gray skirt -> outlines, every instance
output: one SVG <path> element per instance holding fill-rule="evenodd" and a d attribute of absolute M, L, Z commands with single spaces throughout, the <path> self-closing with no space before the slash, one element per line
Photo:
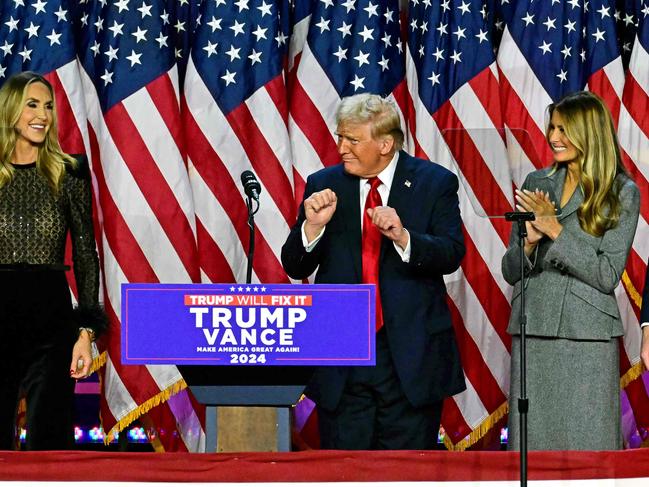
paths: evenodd
<path fill-rule="evenodd" d="M 621 448 L 619 366 L 619 347 L 617 338 L 606 341 L 589 341 L 527 336 L 527 395 L 529 399 L 528 426 L 528 449 L 533 450 L 612 450 Z M 510 407 L 508 429 L 509 433 L 508 442 L 509 450 L 518 450 L 520 438 L 520 416 L 518 412 L 518 399 L 520 395 L 520 336 L 513 336 L 511 366 Z"/>

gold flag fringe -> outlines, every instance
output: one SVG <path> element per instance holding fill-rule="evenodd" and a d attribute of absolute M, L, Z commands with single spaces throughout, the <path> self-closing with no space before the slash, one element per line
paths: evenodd
<path fill-rule="evenodd" d="M 630 297 L 636 306 L 640 309 L 642 306 L 642 297 L 633 284 L 625 269 L 622 275 L 622 281 Z"/>
<path fill-rule="evenodd" d="M 165 453 L 166 451 L 159 437 L 153 437 L 155 438 L 149 437 L 149 439 L 150 443 L 153 448 L 155 453 Z"/>
<path fill-rule="evenodd" d="M 97 371 L 106 364 L 107 358 L 107 352 L 105 351 L 99 355 L 94 358 L 90 368 L 89 375 Z"/>
<path fill-rule="evenodd" d="M 150 444 L 153 448 L 155 453 L 165 453 L 166 451 L 164 445 L 163 445 L 159 435 L 151 435 L 147 434 L 148 439 Z M 155 431 L 155 426 L 148 416 L 144 415 L 141 419 L 141 423 L 147 431 Z"/>
<path fill-rule="evenodd" d="M 626 371 L 626 373 L 620 378 L 620 386 L 623 390 L 632 382 L 641 376 L 644 371 L 646 370 L 642 362 L 639 362 Z M 639 310 L 642 306 L 642 297 L 633 284 L 626 271 L 624 271 L 622 277 L 622 281 L 626 289 L 629 296 Z"/>
<path fill-rule="evenodd" d="M 447 434 L 444 437 L 444 444 L 449 451 L 463 451 L 473 445 L 478 441 L 499 421 L 508 413 L 508 402 L 505 401 L 489 416 L 477 427 L 461 441 L 454 445 Z"/>
<path fill-rule="evenodd" d="M 106 435 L 103 442 L 107 445 L 114 439 L 114 435 L 120 432 L 130 424 L 144 414 L 153 408 L 167 401 L 172 396 L 187 388 L 187 384 L 184 379 L 181 379 L 138 406 L 121 419 L 119 421 Z"/>
<path fill-rule="evenodd" d="M 640 377 L 645 370 L 644 366 L 641 361 L 632 366 L 621 378 L 620 381 L 620 388 L 622 389 L 626 388 L 629 384 Z"/>

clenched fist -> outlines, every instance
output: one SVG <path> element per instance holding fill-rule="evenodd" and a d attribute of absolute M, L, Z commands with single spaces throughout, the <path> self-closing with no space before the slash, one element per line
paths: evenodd
<path fill-rule="evenodd" d="M 307 237 L 308 241 L 312 241 L 320 232 L 331 219 L 336 210 L 337 202 L 337 196 L 332 190 L 328 188 L 318 192 L 315 192 L 304 201 L 304 207 L 306 219 L 304 230 Z"/>

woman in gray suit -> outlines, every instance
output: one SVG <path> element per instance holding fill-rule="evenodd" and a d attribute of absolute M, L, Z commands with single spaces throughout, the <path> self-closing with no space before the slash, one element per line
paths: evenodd
<path fill-rule="evenodd" d="M 609 112 L 600 98 L 590 92 L 577 92 L 549 106 L 550 119 L 546 137 L 554 156 L 553 166 L 529 174 L 520 190 L 516 191 L 517 210 L 534 212 L 536 219 L 526 224 L 528 234 L 524 242 L 527 331 L 527 388 L 530 405 L 528 419 L 529 449 L 580 449 L 600 450 L 620 448 L 619 360 L 618 337 L 624 333 L 614 291 L 620 280 L 634 236 L 639 212 L 639 190 L 623 167 L 614 126 Z M 513 335 L 511 370 L 509 440 L 511 449 L 519 449 L 519 417 L 515 401 L 520 391 L 519 358 L 520 336 L 520 246 L 515 228 L 502 262 L 503 276 L 514 288 L 508 332 Z M 550 192 L 554 193 L 559 201 L 550 201 Z"/>

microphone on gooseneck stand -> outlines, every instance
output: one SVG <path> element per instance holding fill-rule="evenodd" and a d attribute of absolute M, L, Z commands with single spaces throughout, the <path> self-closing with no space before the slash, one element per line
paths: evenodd
<path fill-rule="evenodd" d="M 249 198 L 253 199 L 258 202 L 259 200 L 259 195 L 261 192 L 261 186 L 255 175 L 252 171 L 246 170 L 241 173 L 241 180 L 245 193 Z"/>
<path fill-rule="evenodd" d="M 241 173 L 241 180 L 246 198 L 246 204 L 248 211 L 249 241 L 249 247 L 247 257 L 247 262 L 246 283 L 251 283 L 252 273 L 252 266 L 254 254 L 255 242 L 255 234 L 254 215 L 259 209 L 259 196 L 261 192 L 261 186 L 254 173 L 250 170 L 246 170 Z M 253 209 L 253 201 L 256 201 L 256 209 Z"/>

